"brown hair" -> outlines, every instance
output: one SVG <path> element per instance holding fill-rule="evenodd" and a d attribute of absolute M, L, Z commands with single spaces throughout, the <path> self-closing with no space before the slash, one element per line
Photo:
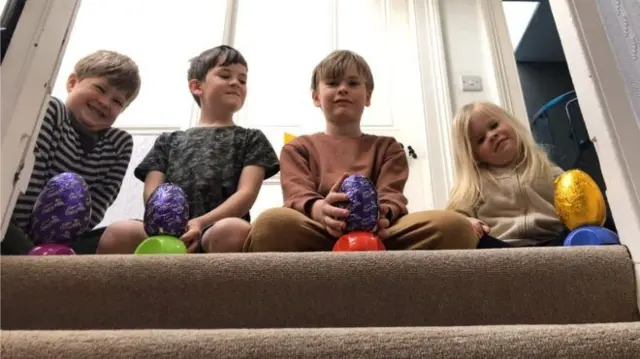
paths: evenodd
<path fill-rule="evenodd" d="M 74 68 L 74 72 L 79 80 L 94 77 L 101 77 L 106 79 L 110 85 L 126 93 L 126 100 L 129 104 L 136 98 L 140 90 L 141 82 L 138 66 L 132 59 L 125 55 L 113 51 L 105 50 L 100 50 L 86 56 L 78 61 Z"/>
<path fill-rule="evenodd" d="M 366 89 L 370 93 L 374 90 L 374 84 L 373 75 L 369 66 L 363 57 L 349 50 L 335 50 L 326 57 L 314 68 L 311 81 L 311 89 L 315 91 L 318 85 L 321 80 L 340 78 L 343 77 L 349 67 L 354 65 L 360 75 L 364 76 Z"/>

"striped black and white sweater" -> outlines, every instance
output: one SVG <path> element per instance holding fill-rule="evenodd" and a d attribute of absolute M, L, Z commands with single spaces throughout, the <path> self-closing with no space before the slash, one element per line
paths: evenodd
<path fill-rule="evenodd" d="M 13 214 L 13 219 L 22 229 L 26 230 L 37 197 L 51 178 L 63 172 L 73 172 L 83 177 L 88 185 L 92 200 L 92 214 L 89 228 L 93 228 L 101 222 L 107 209 L 112 205 L 118 194 L 130 161 L 133 145 L 132 136 L 124 130 L 111 128 L 99 134 L 87 132 L 61 100 L 51 97 L 34 149 L 35 163 L 26 192 L 19 195 Z"/>

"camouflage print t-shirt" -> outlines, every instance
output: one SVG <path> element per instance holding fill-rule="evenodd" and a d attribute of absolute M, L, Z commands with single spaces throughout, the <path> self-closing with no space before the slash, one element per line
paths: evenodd
<path fill-rule="evenodd" d="M 229 127 L 197 127 L 181 131 L 161 134 L 150 151 L 134 171 L 135 176 L 143 182 L 150 171 L 158 171 L 165 174 L 165 181 L 180 186 L 188 196 L 190 214 L 191 218 L 198 217 L 216 208 L 236 192 L 241 173 L 245 166 L 255 165 L 265 168 L 265 180 L 279 172 L 279 161 L 275 151 L 262 131 L 235 126 Z M 249 221 L 249 213 L 242 217 Z"/>

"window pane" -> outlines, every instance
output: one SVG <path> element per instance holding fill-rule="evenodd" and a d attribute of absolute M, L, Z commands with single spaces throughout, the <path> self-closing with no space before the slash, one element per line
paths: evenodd
<path fill-rule="evenodd" d="M 529 25 L 529 24 L 540 4 L 540 1 L 503 1 L 502 4 L 503 9 L 507 23 L 508 30 L 514 51 L 517 49 L 520 42 Z"/>
<path fill-rule="evenodd" d="M 316 64 L 332 50 L 332 23 L 331 1 L 317 1 L 312 4 L 306 1 L 294 0 L 239 0 L 235 45 L 246 57 L 249 69 L 248 93 L 247 102 L 238 117 L 238 122 L 245 126 L 262 128 L 278 151 L 282 143 L 282 133 L 289 128 L 297 128 L 301 126 L 304 130 L 295 130 L 295 133 L 316 131 L 325 127 L 321 111 L 313 106 L 310 87 L 312 71 Z"/>
<path fill-rule="evenodd" d="M 227 0 L 188 0 L 188 7 L 173 1 L 158 1 L 151 4 L 143 0 L 82 1 L 82 3 L 61 66 L 54 90 L 52 95 L 66 99 L 66 80 L 76 62 L 85 55 L 100 49 L 114 50 L 130 56 L 139 66 L 142 80 L 142 86 L 138 98 L 123 113 L 118 119 L 115 126 L 122 127 L 153 127 L 170 126 L 183 127 L 188 125 L 194 101 L 189 92 L 187 82 L 188 60 L 206 49 L 221 44 Z"/>
<path fill-rule="evenodd" d="M 337 22 L 338 36 L 337 40 L 339 48 L 355 51 L 365 58 L 373 72 L 375 85 L 370 108 L 366 109 L 363 115 L 362 125 L 367 127 L 394 126 L 394 119 L 403 119 L 413 118 L 423 113 L 417 43 L 415 39 L 415 30 L 410 19 L 408 0 L 338 0 L 338 9 Z"/>

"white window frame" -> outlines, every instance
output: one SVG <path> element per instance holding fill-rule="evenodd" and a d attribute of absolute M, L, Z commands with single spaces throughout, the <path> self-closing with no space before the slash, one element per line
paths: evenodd
<path fill-rule="evenodd" d="M 2 183 L 0 215 L 2 219 L 1 240 L 3 240 L 19 193 L 25 190 L 29 180 L 34 162 L 33 150 L 52 90 L 74 21 L 80 4 L 80 0 L 39 0 L 26 2 L 0 70 L 2 92 L 1 99 L 1 125 L 2 133 L 1 156 L 2 166 L 0 183 Z M 18 176 L 18 181 L 14 182 L 14 176 Z"/>
<path fill-rule="evenodd" d="M 237 0 L 227 0 L 226 12 L 225 17 L 222 37 L 221 44 L 224 45 L 233 46 L 235 38 L 235 31 L 237 19 L 237 11 L 238 5 Z M 197 103 L 194 102 L 192 105 L 191 114 L 189 123 L 189 127 L 194 127 L 198 123 L 200 116 L 200 108 Z"/>

